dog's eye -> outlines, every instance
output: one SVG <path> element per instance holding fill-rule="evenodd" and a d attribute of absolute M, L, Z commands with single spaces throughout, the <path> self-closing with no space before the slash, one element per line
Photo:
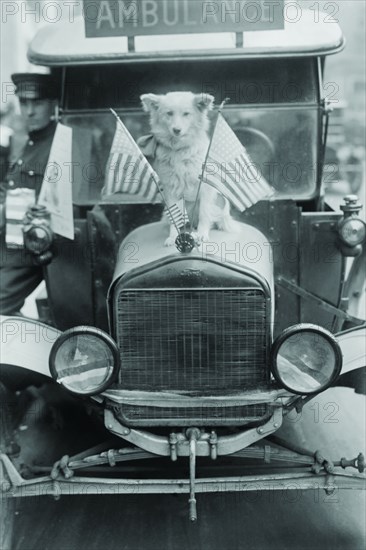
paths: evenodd
<path fill-rule="evenodd" d="M 167 112 L 167 116 L 169 116 L 169 117 L 173 116 L 174 112 L 173 114 L 173 111 L 169 111 Z"/>
<path fill-rule="evenodd" d="M 183 115 L 185 117 L 190 116 L 191 113 L 189 112 L 184 112 Z"/>

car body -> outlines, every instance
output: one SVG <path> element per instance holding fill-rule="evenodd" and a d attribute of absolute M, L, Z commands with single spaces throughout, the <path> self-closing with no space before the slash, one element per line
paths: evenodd
<path fill-rule="evenodd" d="M 331 466 L 327 456 L 310 456 L 292 440 L 286 446 L 274 436 L 288 415 L 332 385 L 347 385 L 363 392 L 365 323 L 355 298 L 347 309 L 348 298 L 359 291 L 364 228 L 357 196 L 346 199 L 343 215 L 328 208 L 322 193 L 325 123 L 329 114 L 322 85 L 325 57 L 341 50 L 345 44 L 338 25 L 312 24 L 312 13 L 304 11 L 297 23 L 286 22 L 283 29 L 244 33 L 244 45 L 238 32 L 145 36 L 84 37 L 84 20 L 47 26 L 34 38 L 29 51 L 30 62 L 48 66 L 61 81 L 60 121 L 80 133 L 73 180 L 74 240 L 55 235 L 45 267 L 50 323 L 14 317 L 3 319 L 3 364 L 57 382 L 101 424 L 103 435 L 113 435 L 114 447 L 99 448 L 72 458 L 65 442 L 62 460 L 55 461 L 45 477 L 37 470 L 25 481 L 7 455 L 1 455 L 7 491 L 10 496 L 25 496 L 29 487 L 38 487 L 45 494 L 82 494 L 88 483 L 100 494 L 178 492 L 190 494 L 190 519 L 197 519 L 195 492 L 280 489 L 295 479 L 298 488 L 364 488 L 363 457 Z M 213 229 L 209 241 L 186 253 L 163 245 L 169 229 L 161 219 L 163 203 L 152 203 L 131 194 L 101 195 L 105 169 L 116 126 L 110 108 L 116 111 L 135 139 L 149 131 L 147 118 L 140 107 L 139 96 L 146 92 L 163 93 L 175 89 L 214 94 L 217 105 L 228 95 L 232 99 L 222 113 L 276 193 L 234 217 L 243 224 L 239 237 Z M 99 467 L 137 458 L 147 460 L 166 460 L 150 474 L 136 467 L 136 475 L 98 475 Z M 196 462 L 222 459 L 219 476 L 196 475 Z M 244 459 L 240 477 L 225 462 L 226 457 Z M 86 158 L 102 167 L 95 178 L 86 175 Z M 284 465 L 279 474 L 268 462 L 268 453 Z M 175 475 L 173 465 L 187 464 L 186 477 Z M 82 475 L 86 464 L 93 470 L 92 478 Z M 341 471 L 348 465 L 360 470 L 352 474 Z M 347 279 L 347 260 L 356 258 Z M 255 469 L 263 459 L 269 470 Z"/>

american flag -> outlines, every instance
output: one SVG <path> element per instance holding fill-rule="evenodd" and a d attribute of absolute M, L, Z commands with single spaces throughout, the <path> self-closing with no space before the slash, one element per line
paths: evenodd
<path fill-rule="evenodd" d="M 221 114 L 219 113 L 203 174 L 202 181 L 214 187 L 234 205 L 242 212 L 260 200 L 273 194 L 274 190 L 258 171 L 249 156 L 244 147 L 234 133 Z"/>
<path fill-rule="evenodd" d="M 175 203 L 168 207 L 167 207 L 165 211 L 169 218 L 172 224 L 179 230 L 183 229 L 189 221 L 188 215 L 184 205 L 183 204 L 183 209 Z"/>
<path fill-rule="evenodd" d="M 127 129 L 118 117 L 116 130 L 109 157 L 107 164 L 105 184 L 103 191 L 104 195 L 119 193 L 126 193 L 140 196 L 146 198 L 149 202 L 154 202 L 159 192 L 157 187 L 159 183 L 158 177 L 142 153 Z"/>

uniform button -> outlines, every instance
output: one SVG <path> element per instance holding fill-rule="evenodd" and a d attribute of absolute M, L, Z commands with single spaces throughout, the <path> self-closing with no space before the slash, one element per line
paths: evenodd
<path fill-rule="evenodd" d="M 15 184 L 16 183 L 12 180 L 11 179 L 8 183 L 9 187 L 13 187 Z"/>
<path fill-rule="evenodd" d="M 30 145 L 28 146 L 33 146 L 34 144 L 35 143 L 31 140 L 29 140 L 28 144 Z"/>
<path fill-rule="evenodd" d="M 21 159 L 20 158 L 17 162 L 17 163 L 20 167 L 23 163 L 23 160 Z"/>
<path fill-rule="evenodd" d="M 28 173 L 29 176 L 34 176 L 34 174 L 35 174 L 33 170 L 30 170 Z"/>

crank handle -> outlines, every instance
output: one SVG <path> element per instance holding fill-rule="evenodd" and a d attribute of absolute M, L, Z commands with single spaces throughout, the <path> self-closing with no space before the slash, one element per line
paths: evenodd
<path fill-rule="evenodd" d="M 339 465 L 344 469 L 348 467 L 352 467 L 358 470 L 359 473 L 363 473 L 365 469 L 365 458 L 363 454 L 359 452 L 359 454 L 356 458 L 352 459 L 349 460 L 343 457 L 341 459 Z"/>

